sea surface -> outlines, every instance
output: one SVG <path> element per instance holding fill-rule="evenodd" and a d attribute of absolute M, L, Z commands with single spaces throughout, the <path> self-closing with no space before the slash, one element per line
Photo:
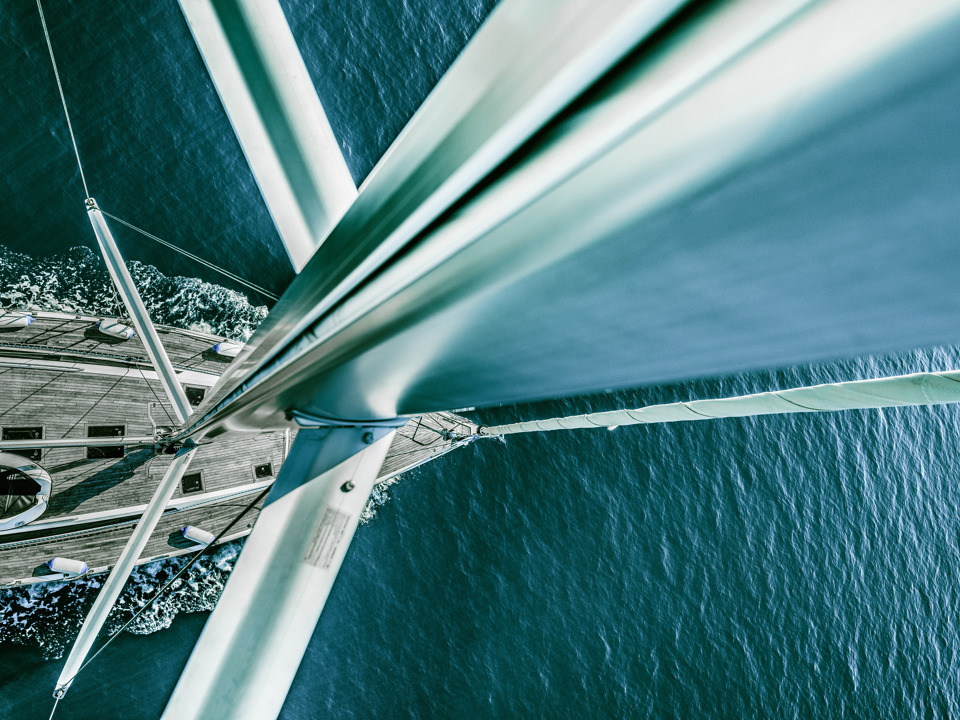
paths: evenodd
<path fill-rule="evenodd" d="M 801 718 L 947 717 L 960 715 L 960 452 L 960 408 L 934 407 L 766 417 L 540 434 L 480 441 L 407 474 L 383 492 L 356 536 L 280 717 L 285 718 Z M 157 3 L 138 16 L 121 4 L 48 0 L 46 7 L 84 155 L 101 204 L 119 215 L 276 290 L 290 279 L 275 234 L 174 3 Z M 88 248 L 92 245 L 39 29 L 28 2 L 0 14 L 0 70 L 20 84 L 0 90 L 0 186 L 7 201 L 0 256 L 0 304 L 108 312 L 109 299 Z M 349 2 L 283 3 L 356 179 L 365 176 L 492 6 L 492 2 Z M 242 544 L 234 542 L 200 563 L 175 592 L 111 645 L 78 677 L 56 718 L 158 718 Z M 100 581 L 0 592 L 0 718 L 48 718 L 60 662 Z M 960 349 L 931 349 L 477 412 L 477 419 L 491 422 L 711 397 L 915 371 L 960 368 Z M 263 317 L 263 301 L 212 284 L 217 278 L 117 233 L 158 321 L 245 338 Z M 115 628 L 180 566 L 180 559 L 138 569 L 109 625 Z"/>

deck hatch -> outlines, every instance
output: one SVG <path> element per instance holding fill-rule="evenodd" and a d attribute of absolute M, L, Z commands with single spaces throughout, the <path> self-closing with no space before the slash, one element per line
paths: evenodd
<path fill-rule="evenodd" d="M 205 396 L 206 388 L 195 386 L 183 386 L 190 405 L 195 407 L 201 404 Z"/>
<path fill-rule="evenodd" d="M 2 440 L 6 441 L 21 440 L 38 440 L 43 439 L 43 427 L 4 427 L 2 433 Z M 9 452 L 26 458 L 34 462 L 39 462 L 42 457 L 42 450 L 38 448 L 36 449 L 30 449 L 10 450 Z"/>
<path fill-rule="evenodd" d="M 97 426 L 88 426 L 86 435 L 90 438 L 119 437 L 123 437 L 125 433 L 125 425 L 99 425 Z M 113 446 L 87 447 L 87 459 L 94 459 L 124 458 L 124 446 Z"/>
<path fill-rule="evenodd" d="M 186 473 L 181 479 L 181 489 L 183 494 L 187 494 L 199 492 L 203 491 L 202 472 Z"/>

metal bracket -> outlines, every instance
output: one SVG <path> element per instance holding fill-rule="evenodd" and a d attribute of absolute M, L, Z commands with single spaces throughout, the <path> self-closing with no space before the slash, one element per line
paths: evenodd
<path fill-rule="evenodd" d="M 294 447 L 285 461 L 265 502 L 264 507 L 278 500 L 304 483 L 335 467 L 407 422 L 406 418 L 353 422 L 321 417 L 295 410 L 288 415 L 301 426 L 295 441 Z M 353 489 L 345 485 L 340 489 L 346 493 Z"/>
<path fill-rule="evenodd" d="M 152 427 L 154 439 L 158 439 L 159 437 L 157 424 L 152 414 L 152 410 L 155 405 L 155 401 L 151 401 L 147 403 L 147 415 Z"/>
<path fill-rule="evenodd" d="M 324 416 L 296 409 L 288 411 L 288 418 L 303 428 L 354 428 L 358 427 L 375 428 L 386 428 L 393 429 L 401 427 L 407 423 L 409 418 L 401 417 L 386 419 L 356 420 L 348 420 Z"/>

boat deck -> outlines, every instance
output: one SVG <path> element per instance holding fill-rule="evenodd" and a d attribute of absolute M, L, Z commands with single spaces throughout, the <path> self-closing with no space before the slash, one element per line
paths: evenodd
<path fill-rule="evenodd" d="M 380 480 L 386 479 L 430 460 L 450 450 L 456 442 L 453 438 L 475 436 L 478 428 L 466 419 L 451 413 L 434 413 L 415 418 L 398 430 L 380 472 Z"/>
<path fill-rule="evenodd" d="M 39 357 L 49 355 L 65 359 L 95 361 L 100 359 L 138 363 L 150 367 L 150 361 L 138 336 L 127 340 L 119 340 L 100 334 L 95 325 L 101 318 L 90 316 L 74 316 L 61 313 L 37 312 L 33 324 L 24 328 L 13 328 L 0 331 L 0 354 L 27 357 Z M 230 362 L 230 358 L 217 355 L 211 348 L 225 338 L 158 325 L 156 329 L 172 363 L 176 368 L 213 374 L 219 376 Z"/>
<path fill-rule="evenodd" d="M 44 563 L 54 556 L 82 559 L 91 569 L 91 573 L 107 572 L 116 560 L 135 527 L 136 517 L 123 522 L 66 537 L 55 537 L 49 540 L 35 539 L 16 541 L 0 545 L 0 587 L 50 579 L 52 574 Z M 200 549 L 195 545 L 184 542 L 180 530 L 186 525 L 200 526 L 218 536 L 249 504 L 254 498 L 239 498 L 212 506 L 167 513 L 161 518 L 144 551 L 141 563 L 181 554 L 185 551 Z M 259 513 L 261 503 L 243 516 L 224 540 L 243 536 L 249 532 Z"/>
<path fill-rule="evenodd" d="M 172 413 L 158 381 L 147 379 L 138 372 L 119 376 L 99 373 L 99 367 L 73 372 L 8 367 L 0 369 L 0 433 L 28 428 L 40 429 L 43 440 L 85 438 L 99 427 L 123 427 L 123 435 L 131 437 L 153 437 L 154 429 L 150 416 L 160 425 L 173 425 Z M 89 459 L 86 448 L 44 448 L 38 462 L 50 472 L 54 485 L 54 494 L 44 517 L 86 513 L 147 502 L 170 460 L 169 456 L 158 455 L 153 446 L 128 448 L 121 459 Z M 190 472 L 201 472 L 204 492 L 255 481 L 254 466 L 270 463 L 272 476 L 284 459 L 284 433 L 274 432 L 202 445 L 191 465 Z"/>
<path fill-rule="evenodd" d="M 54 313 L 37 313 L 33 325 L 0 334 L 0 434 L 33 429 L 45 440 L 89 437 L 105 426 L 120 427 L 126 437 L 154 437 L 156 426 L 173 426 L 172 411 L 138 340 L 112 341 L 95 330 L 96 318 L 77 318 Z M 53 493 L 46 512 L 35 522 L 0 534 L 0 587 L 52 579 L 43 563 L 55 556 L 83 560 L 96 572 L 108 571 L 131 534 L 144 505 L 149 501 L 172 459 L 152 445 L 127 447 L 120 458 L 90 458 L 85 447 L 42 449 L 38 462 L 51 474 Z M 140 563 L 197 549 L 183 543 L 178 530 L 188 523 L 219 534 L 278 474 L 295 431 L 224 437 L 201 443 L 186 473 L 193 476 L 191 492 L 180 486 L 142 555 Z M 379 475 L 384 480 L 443 454 L 475 434 L 476 426 L 449 412 L 415 418 L 397 432 Z M 193 378 L 199 388 L 210 387 L 228 364 L 210 350 L 218 338 L 164 327 L 162 339 L 183 380 Z M 224 540 L 245 535 L 256 520 L 262 502 L 248 512 Z"/>
<path fill-rule="evenodd" d="M 44 581 L 49 573 L 44 563 L 54 556 L 81 559 L 91 567 L 91 573 L 106 572 L 117 558 L 136 523 L 136 516 L 126 516 L 105 524 L 94 524 L 90 527 L 66 528 L 59 532 L 51 531 L 52 537 L 30 537 L 28 533 L 0 536 L 0 587 Z M 450 413 L 438 413 L 414 419 L 397 431 L 379 475 L 380 481 L 389 478 L 436 458 L 463 443 L 476 432 L 476 427 L 464 419 Z M 179 531 L 186 524 L 199 526 L 217 535 L 257 496 L 260 487 L 251 480 L 249 488 L 237 487 L 234 497 L 201 507 L 181 510 L 169 509 L 160 520 L 139 562 L 146 562 L 197 550 L 197 546 L 182 543 Z M 254 524 L 263 500 L 248 511 L 223 539 L 225 541 L 246 535 Z M 162 476 L 163 468 L 158 466 L 154 472 L 154 484 L 143 489 L 150 494 Z M 154 458 L 167 464 L 169 455 Z M 183 497 L 179 488 L 176 496 Z"/>

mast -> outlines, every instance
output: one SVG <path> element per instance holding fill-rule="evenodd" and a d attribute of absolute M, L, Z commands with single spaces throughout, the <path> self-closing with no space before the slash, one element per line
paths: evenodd
<path fill-rule="evenodd" d="M 190 403 L 163 346 L 103 216 L 93 198 L 87 198 L 86 203 L 88 215 L 109 273 L 135 326 L 144 347 L 156 371 L 161 384 L 169 399 L 179 423 L 183 424 L 191 413 Z"/>
<path fill-rule="evenodd" d="M 292 418 L 309 429 L 301 430 L 274 488 L 281 497 L 270 496 L 164 714 L 170 718 L 268 718 L 277 716 L 333 582 L 369 491 L 384 438 L 349 460 L 338 458 L 337 448 L 371 441 L 377 433 L 402 420 L 389 392 L 377 408 L 340 408 L 316 401 L 317 367 L 310 356 L 313 344 L 297 334 L 346 293 L 351 283 L 362 284 L 381 262 L 388 269 L 391 254 L 402 248 L 527 140 L 569 102 L 627 53 L 638 39 L 651 31 L 680 4 L 670 1 L 613 7 L 575 0 L 556 8 L 547 3 L 504 3 L 459 62 L 460 73 L 442 83 L 416 128 L 374 175 L 374 180 L 339 224 L 351 230 L 327 239 L 275 309 L 251 344 L 252 349 L 235 364 L 232 378 L 247 395 L 243 403 L 257 414 L 249 429 Z M 401 283 L 418 281 L 443 261 L 417 257 L 414 270 L 388 274 L 385 285 L 376 284 L 371 292 L 385 298 Z M 395 357 L 393 376 L 414 378 L 437 343 L 417 343 L 418 358 Z M 301 386 L 282 381 L 266 386 L 272 352 L 303 373 Z M 533 80 L 504 94 L 496 81 L 528 76 Z M 340 395 L 353 395 L 366 380 L 356 377 L 340 387 Z M 543 24 L 570 41 L 557 48 L 555 35 L 537 36 Z M 568 32 L 586 18 L 592 20 L 587 32 L 575 37 Z M 186 435 L 210 429 L 203 418 L 183 431 Z M 242 404 L 230 397 L 225 412 L 236 414 Z M 519 48 L 520 68 L 514 61 L 505 48 Z M 351 307 L 339 318 L 348 324 L 355 318 Z M 190 23 L 199 44 L 201 32 Z M 217 385 L 229 387 L 230 376 Z"/>

